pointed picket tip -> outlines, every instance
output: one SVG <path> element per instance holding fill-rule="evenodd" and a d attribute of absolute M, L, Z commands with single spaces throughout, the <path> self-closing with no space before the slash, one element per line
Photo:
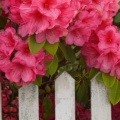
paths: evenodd
<path fill-rule="evenodd" d="M 96 76 L 91 79 L 91 120 L 111 120 L 111 105 L 108 98 L 108 92 L 106 88 L 102 82 L 98 82 L 96 79 L 96 78 L 99 73 L 96 75 Z"/>
<path fill-rule="evenodd" d="M 55 110 L 55 120 L 75 120 L 75 80 L 66 72 L 64 72 L 56 79 L 55 84 L 55 107 L 56 105 Z"/>
<path fill-rule="evenodd" d="M 58 82 L 61 83 L 59 81 L 63 82 L 60 84 L 64 83 L 68 83 L 68 81 L 72 83 L 76 82 L 75 81 L 70 74 L 68 74 L 65 70 L 55 81 L 56 85 Z"/>
<path fill-rule="evenodd" d="M 19 89 L 19 120 L 39 120 L 39 97 L 38 90 L 38 86 L 35 85 L 31 83 L 31 84 L 25 86 Z"/>
<path fill-rule="evenodd" d="M 64 77 L 71 78 L 74 82 L 74 80 L 70 74 L 65 71 L 64 72 L 60 74 L 60 75 L 56 80 L 56 82 L 59 78 Z"/>

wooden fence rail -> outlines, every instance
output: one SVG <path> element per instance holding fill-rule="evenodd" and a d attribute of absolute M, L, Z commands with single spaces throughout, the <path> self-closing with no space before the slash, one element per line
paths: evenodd
<path fill-rule="evenodd" d="M 55 84 L 55 120 L 75 120 L 75 80 L 66 72 L 64 72 L 56 79 Z M 103 84 L 102 83 L 98 83 L 95 79 L 95 76 L 91 81 L 91 120 L 111 120 L 111 106 L 108 100 L 108 96 L 107 91 Z M 19 89 L 19 120 L 39 120 L 39 105 L 38 86 L 37 86 L 33 84 L 29 84 L 29 85 L 23 87 Z M 0 101 L 0 120 L 2 120 L 1 105 L 1 98 Z M 1 97 L 1 93 L 0 91 L 0 95 Z M 1 90 L 1 85 L 0 88 Z"/>

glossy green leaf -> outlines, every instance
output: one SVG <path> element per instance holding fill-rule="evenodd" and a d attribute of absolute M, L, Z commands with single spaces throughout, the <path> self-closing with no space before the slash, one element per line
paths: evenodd
<path fill-rule="evenodd" d="M 34 36 L 30 36 L 29 41 L 28 45 L 29 43 L 29 48 L 31 53 L 34 54 L 41 50 L 41 47 L 42 49 L 45 43 L 45 41 L 41 43 L 37 43 Z"/>
<path fill-rule="evenodd" d="M 100 82 L 103 82 L 102 73 L 101 72 L 96 76 L 96 80 Z"/>
<path fill-rule="evenodd" d="M 86 63 L 85 59 L 81 57 L 79 61 L 80 67 L 85 68 L 86 67 Z"/>
<path fill-rule="evenodd" d="M 119 23 L 120 21 L 120 11 L 115 17 L 114 21 L 116 22 L 114 23 Z"/>
<path fill-rule="evenodd" d="M 116 80 L 114 84 L 110 89 L 109 87 L 109 97 L 110 101 L 113 105 L 117 104 L 120 100 L 120 81 Z"/>
<path fill-rule="evenodd" d="M 115 82 L 116 78 L 116 75 L 112 76 L 111 76 L 107 73 L 102 73 L 103 83 L 104 81 L 105 86 L 109 88 L 110 87 L 112 87 Z"/>
<path fill-rule="evenodd" d="M 73 62 L 77 59 L 76 58 L 75 54 L 72 48 L 70 47 L 72 46 L 66 46 L 67 58 L 68 56 L 69 61 Z"/>
<path fill-rule="evenodd" d="M 52 76 L 56 71 L 58 67 L 58 59 L 56 54 L 54 57 L 54 60 L 50 63 L 49 64 L 47 69 L 47 73 Z"/>
<path fill-rule="evenodd" d="M 71 62 L 73 62 L 77 59 L 76 58 L 75 54 L 72 48 L 70 47 L 72 46 L 68 46 L 62 43 L 61 42 L 59 46 L 64 55 L 65 59 Z"/>
<path fill-rule="evenodd" d="M 41 86 L 42 82 L 42 77 L 41 76 L 37 76 L 35 81 L 34 82 L 35 85 Z"/>
<path fill-rule="evenodd" d="M 49 53 L 53 55 L 55 55 L 57 51 L 59 44 L 58 42 L 54 44 L 51 44 L 46 41 L 45 45 L 44 46 L 45 50 Z"/>
<path fill-rule="evenodd" d="M 98 73 L 98 69 L 92 68 L 89 73 L 89 79 L 91 79 Z"/>
<path fill-rule="evenodd" d="M 43 101 L 44 115 L 44 119 L 46 120 L 54 113 L 53 109 L 52 102 L 49 97 L 46 96 Z"/>
<path fill-rule="evenodd" d="M 76 94 L 76 100 L 81 103 L 82 102 L 83 103 L 87 103 L 89 98 L 89 94 L 88 90 L 89 92 L 87 82 L 83 82 L 79 87 Z"/>

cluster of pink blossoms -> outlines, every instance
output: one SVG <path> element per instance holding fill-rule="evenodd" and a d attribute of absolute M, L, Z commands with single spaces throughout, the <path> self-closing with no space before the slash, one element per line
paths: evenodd
<path fill-rule="evenodd" d="M 58 42 L 60 37 L 61 37 L 67 33 L 67 29 L 66 28 L 74 16 L 74 10 L 71 6 L 70 4 L 70 0 L 16 0 L 2 0 L 2 6 L 6 13 L 9 13 L 10 17 L 11 20 L 19 25 L 19 31 L 18 29 L 19 34 L 23 37 L 27 35 L 31 35 L 36 34 L 36 41 L 40 43 L 41 42 L 45 41 L 47 39 L 49 43 L 54 44 L 52 43 Z"/>
<path fill-rule="evenodd" d="M 24 41 L 19 37 L 17 36 L 14 28 L 10 27 L 7 27 L 5 31 L 1 31 L 0 34 L 0 70 L 3 72 L 5 72 L 5 75 L 7 79 L 13 82 L 15 82 L 20 85 L 25 85 L 23 84 L 29 83 L 35 81 L 36 77 L 36 75 L 40 75 L 41 76 L 45 75 L 46 67 L 45 62 L 52 60 L 54 58 L 50 55 L 45 53 L 43 49 L 37 53 L 35 54 L 31 54 L 29 48 L 27 39 L 26 41 Z"/>
<path fill-rule="evenodd" d="M 82 49 L 82 53 L 86 60 L 88 66 L 92 68 L 93 67 L 99 69 L 104 72 L 106 73 L 110 73 L 111 77 L 112 76 L 116 74 L 118 79 L 120 79 L 120 30 L 114 25 L 113 24 L 112 17 L 116 14 L 118 6 L 118 1 L 110 0 L 111 1 L 106 1 L 103 3 L 108 3 L 104 5 L 105 9 L 104 8 L 102 14 L 101 18 L 99 15 L 99 20 L 96 21 L 96 24 L 100 19 L 100 22 L 95 29 L 88 29 L 90 30 L 90 34 L 87 40 L 89 40 L 83 45 Z M 107 10 L 106 12 L 106 9 L 107 7 L 105 5 L 109 6 Z M 103 2 L 99 3 L 102 7 L 102 3 Z M 113 2 L 113 4 L 110 3 Z M 88 37 L 88 34 L 87 35 Z"/>
<path fill-rule="evenodd" d="M 2 5 L 5 12 L 9 14 L 11 20 L 19 25 L 19 29 L 18 30 L 19 34 L 23 37 L 27 35 L 31 35 L 35 34 L 36 36 L 36 41 L 40 43 L 46 40 L 50 43 L 52 44 L 59 41 L 59 38 L 63 36 L 67 35 L 66 39 L 66 43 L 69 44 L 74 44 L 78 46 L 82 46 L 85 44 L 84 43 L 88 42 L 92 31 L 97 30 L 98 26 L 104 26 L 107 24 L 111 25 L 112 21 L 112 18 L 116 13 L 118 9 L 119 8 L 118 3 L 119 0 L 101 0 L 103 1 L 97 0 L 16 0 L 2 0 Z"/>
<path fill-rule="evenodd" d="M 112 24 L 113 20 L 113 16 L 115 15 L 119 8 L 118 4 L 119 0 L 16 0 L 2 0 L 2 7 L 6 13 L 10 15 L 10 20 L 18 24 L 19 25 L 18 32 L 22 37 L 29 35 L 29 36 L 35 34 L 37 43 L 40 43 L 46 40 L 50 43 L 53 44 L 59 41 L 61 37 L 66 36 L 66 40 L 65 38 L 66 43 L 70 45 L 73 44 L 77 46 L 83 46 L 82 50 L 82 54 L 85 56 L 88 66 L 98 68 L 102 71 L 106 73 L 110 72 L 111 75 L 117 74 L 119 80 L 120 78 L 120 55 L 119 57 L 120 51 L 120 34 L 118 29 L 113 25 Z M 7 74 L 7 77 L 11 79 L 9 74 Z M 14 62 L 18 61 L 15 59 L 13 59 L 13 63 Z"/>

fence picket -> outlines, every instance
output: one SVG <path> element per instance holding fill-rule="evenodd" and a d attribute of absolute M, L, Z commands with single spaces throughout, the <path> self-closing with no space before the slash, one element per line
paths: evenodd
<path fill-rule="evenodd" d="M 55 84 L 55 120 L 75 120 L 75 80 L 66 72 L 64 72 L 56 79 Z M 108 95 L 107 90 L 103 84 L 103 83 L 97 81 L 95 76 L 91 81 L 91 120 L 111 120 L 111 105 L 108 99 Z M 33 84 L 29 84 L 19 89 L 19 120 L 39 120 L 39 95 L 38 86 L 37 86 Z M 0 120 L 2 120 L 2 106 L 1 87 L 1 83 L 0 85 Z"/>
<path fill-rule="evenodd" d="M 54 120 L 75 120 L 75 80 L 66 72 L 64 72 L 56 79 L 55 84 L 55 108 L 56 112 L 55 110 L 55 115 L 56 119 Z"/>
<path fill-rule="evenodd" d="M 39 120 L 39 103 L 38 99 L 39 101 L 38 90 L 38 86 L 37 86 L 33 84 L 28 84 L 30 85 L 27 85 L 19 89 L 19 120 Z"/>
<path fill-rule="evenodd" d="M 91 115 L 92 113 L 91 117 L 91 120 L 111 120 L 111 107 L 110 103 L 108 99 L 107 89 L 105 88 L 104 84 L 99 82 L 96 80 L 96 75 L 91 81 Z"/>

